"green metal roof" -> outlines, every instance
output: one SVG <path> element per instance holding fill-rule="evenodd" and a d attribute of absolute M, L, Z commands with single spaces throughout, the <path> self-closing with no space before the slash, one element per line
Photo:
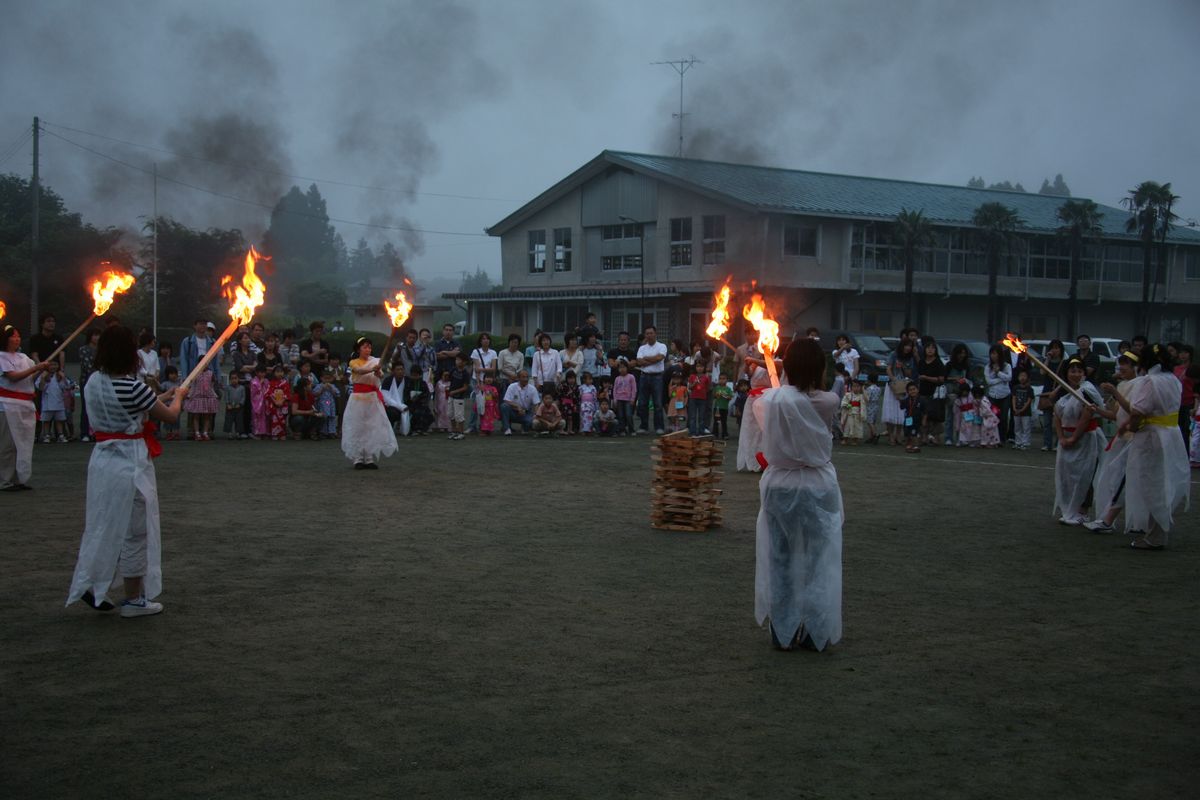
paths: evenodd
<path fill-rule="evenodd" d="M 1025 222 L 1023 229 L 1050 232 L 1060 227 L 1055 213 L 1066 198 L 1015 191 L 987 189 L 756 166 L 605 150 L 601 155 L 488 231 L 501 233 L 512 221 L 556 199 L 567 190 L 596 174 L 599 163 L 616 164 L 712 197 L 724 199 L 752 211 L 819 216 L 891 220 L 903 209 L 921 212 L 935 224 L 971 227 L 974 211 L 985 202 L 999 202 L 1014 209 Z M 1130 212 L 1121 208 L 1099 205 L 1105 237 L 1132 238 L 1124 228 Z M 1200 244 L 1200 231 L 1176 226 L 1167 240 L 1179 243 Z"/>

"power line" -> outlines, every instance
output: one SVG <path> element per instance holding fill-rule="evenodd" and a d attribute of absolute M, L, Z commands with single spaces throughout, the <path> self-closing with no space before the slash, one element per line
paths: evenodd
<path fill-rule="evenodd" d="M 0 167 L 14 156 L 23 151 L 24 146 L 32 136 L 32 131 L 25 131 L 18 139 L 15 144 L 8 148 L 0 157 Z"/>
<path fill-rule="evenodd" d="M 368 228 L 437 235 L 460 236 L 490 238 L 484 233 L 449 231 L 402 226 L 396 226 L 330 217 L 322 217 L 284 209 L 282 212 L 296 217 L 326 221 Z M 268 210 L 274 212 L 276 207 L 264 203 L 209 189 L 158 173 L 157 179 L 232 201 Z M 45 133 L 92 154 L 147 175 L 153 175 L 153 170 L 133 164 L 69 139 L 48 129 Z"/>
<path fill-rule="evenodd" d="M 174 157 L 264 173 L 292 179 L 345 187 L 410 195 L 494 202 L 517 202 L 513 199 L 444 193 L 412 191 L 388 187 L 374 186 L 294 174 L 248 164 L 225 161 L 187 154 L 146 144 L 113 137 L 64 125 L 42 121 L 43 124 L 113 142 L 170 155 Z"/>

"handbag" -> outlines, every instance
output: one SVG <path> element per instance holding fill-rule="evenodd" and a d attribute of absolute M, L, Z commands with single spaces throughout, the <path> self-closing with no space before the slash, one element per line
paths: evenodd
<path fill-rule="evenodd" d="M 904 378 L 893 378 L 889 383 L 889 389 L 896 398 L 901 398 L 906 395 L 908 380 Z"/>
<path fill-rule="evenodd" d="M 1050 396 L 1051 392 L 1042 392 L 1038 398 L 1037 409 L 1042 412 L 1052 411 L 1054 407 L 1054 399 Z"/>

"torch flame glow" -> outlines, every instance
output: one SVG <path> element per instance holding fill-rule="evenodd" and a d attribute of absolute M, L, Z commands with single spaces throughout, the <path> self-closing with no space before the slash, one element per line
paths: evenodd
<path fill-rule="evenodd" d="M 413 285 L 412 281 L 407 277 L 403 277 L 403 283 L 406 285 L 411 286 Z"/>
<path fill-rule="evenodd" d="M 251 246 L 245 259 L 245 269 L 240 284 L 234 282 L 233 276 L 227 275 L 223 277 L 221 283 L 223 293 L 230 301 L 229 315 L 241 325 L 249 324 L 257 308 L 265 302 L 265 286 L 255 273 L 256 262 L 263 257 Z"/>
<path fill-rule="evenodd" d="M 1027 346 L 1014 334 L 1010 332 L 1006 334 L 1006 336 L 1002 343 L 1016 354 L 1025 353 L 1027 350 Z"/>
<path fill-rule="evenodd" d="M 392 328 L 400 328 L 408 319 L 413 307 L 407 300 L 404 292 L 398 292 L 395 294 L 396 306 L 391 305 L 386 299 L 383 303 L 386 311 L 391 320 Z"/>
<path fill-rule="evenodd" d="M 768 358 L 774 355 L 780 344 L 779 335 L 779 325 L 776 321 L 765 316 L 766 312 L 766 306 L 761 294 L 755 293 L 750 304 L 743 307 L 743 316 L 755 329 L 758 333 L 758 349 Z"/>
<path fill-rule="evenodd" d="M 99 317 L 107 312 L 114 301 L 115 294 L 125 292 L 133 286 L 135 279 L 132 274 L 108 270 L 92 283 L 92 295 L 94 299 L 94 314 Z M 108 263 L 102 261 L 102 266 Z"/>
<path fill-rule="evenodd" d="M 730 277 L 725 284 L 715 296 L 715 305 L 711 315 L 711 321 L 706 330 L 706 334 L 710 339 L 719 340 L 726 334 L 731 322 L 731 317 L 728 308 L 731 297 Z"/>
<path fill-rule="evenodd" d="M 6 313 L 6 306 L 4 302 L 0 300 L 0 318 L 4 317 Z"/>

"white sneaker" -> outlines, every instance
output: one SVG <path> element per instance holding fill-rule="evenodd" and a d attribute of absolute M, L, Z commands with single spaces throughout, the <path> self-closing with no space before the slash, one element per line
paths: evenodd
<path fill-rule="evenodd" d="M 1080 526 L 1085 522 L 1085 518 L 1075 515 L 1068 516 L 1064 515 L 1057 520 L 1061 524 L 1069 526 Z"/>
<path fill-rule="evenodd" d="M 83 443 L 87 443 L 91 442 L 91 438 L 87 436 L 84 436 L 79 440 Z"/>
<path fill-rule="evenodd" d="M 658 435 L 663 435 L 665 431 L 661 428 L 659 428 L 655 430 L 655 434 Z"/>
<path fill-rule="evenodd" d="M 143 596 L 134 600 L 124 599 L 120 604 L 120 616 L 123 618 L 130 618 L 153 615 L 163 612 L 163 605 L 159 603 L 150 601 Z"/>
<path fill-rule="evenodd" d="M 511 429 L 506 429 L 503 433 L 504 436 L 510 436 L 513 434 L 512 433 Z"/>
<path fill-rule="evenodd" d="M 59 435 L 57 439 L 58 444 L 59 443 L 67 443 L 68 441 L 67 437 L 64 435 Z"/>
<path fill-rule="evenodd" d="M 1111 533 L 1115 530 L 1113 526 L 1105 522 L 1101 517 L 1084 524 L 1084 527 L 1093 532 L 1100 533 Z"/>
<path fill-rule="evenodd" d="M 41 440 L 42 443 L 50 443 L 50 436 L 48 435 L 44 435 Z"/>

